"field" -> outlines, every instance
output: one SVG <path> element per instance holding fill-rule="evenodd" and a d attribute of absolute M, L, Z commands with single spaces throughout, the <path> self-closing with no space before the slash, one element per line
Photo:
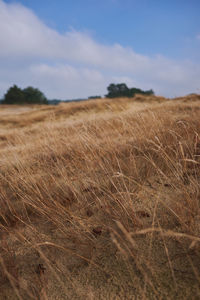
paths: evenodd
<path fill-rule="evenodd" d="M 191 95 L 186 97 L 170 100 L 160 97 L 152 97 L 137 96 L 132 99 L 102 99 L 83 102 L 62 104 L 55 106 L 0 106 L 0 292 L 0 299 L 46 299 L 50 300 L 83 299 L 200 299 L 200 95 Z"/>

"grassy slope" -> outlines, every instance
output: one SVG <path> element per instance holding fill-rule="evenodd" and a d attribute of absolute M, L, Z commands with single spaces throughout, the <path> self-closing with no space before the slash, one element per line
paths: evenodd
<path fill-rule="evenodd" d="M 198 96 L 193 95 L 171 101 L 156 97 L 146 98 L 139 96 L 134 99 L 103 99 L 80 103 L 64 104 L 54 107 L 0 107 L 0 178 L 0 260 L 2 267 L 0 273 L 0 299 L 127 299 L 142 298 L 163 299 L 199 297 L 200 293 L 199 280 L 200 257 L 199 253 L 200 229 L 199 191 L 200 183 L 200 109 Z"/>

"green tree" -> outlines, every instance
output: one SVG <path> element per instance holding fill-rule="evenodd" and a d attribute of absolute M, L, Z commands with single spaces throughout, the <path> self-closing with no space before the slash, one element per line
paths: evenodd
<path fill-rule="evenodd" d="M 1 102 L 4 104 L 20 104 L 24 103 L 24 94 L 22 90 L 18 87 L 15 85 L 10 88 L 9 89 L 6 94 L 5 93 L 4 100 Z"/>
<path fill-rule="evenodd" d="M 154 95 L 154 91 L 151 89 L 144 92 L 148 95 Z"/>
<path fill-rule="evenodd" d="M 108 93 L 106 96 L 110 98 L 113 98 L 123 96 L 129 95 L 127 95 L 129 90 L 125 83 L 117 84 L 113 84 L 113 83 L 111 84 L 107 87 Z"/>
<path fill-rule="evenodd" d="M 25 102 L 29 104 L 47 104 L 48 102 L 45 96 L 44 95 L 39 89 L 31 87 L 28 87 L 23 90 L 23 91 Z"/>
<path fill-rule="evenodd" d="M 134 97 L 135 94 L 152 95 L 154 94 L 153 90 L 144 91 L 138 88 L 128 88 L 125 83 L 118 84 L 114 84 L 112 83 L 107 87 L 108 93 L 107 95 L 104 95 L 109 98 L 122 97 Z"/>
<path fill-rule="evenodd" d="M 5 95 L 2 104 L 48 104 L 48 100 L 47 99 L 44 95 L 39 89 L 31 87 L 28 87 L 24 89 L 23 90 L 18 87 L 15 85 L 10 88 L 9 89 Z"/>

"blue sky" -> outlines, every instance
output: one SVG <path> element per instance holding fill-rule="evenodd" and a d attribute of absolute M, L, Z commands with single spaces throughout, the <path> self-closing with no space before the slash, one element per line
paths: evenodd
<path fill-rule="evenodd" d="M 62 0 L 34 0 L 6 1 L 0 0 L 0 52 L 0 98 L 10 86 L 15 83 L 22 87 L 32 85 L 40 88 L 50 98 L 59 98 L 63 99 L 85 97 L 98 94 L 105 95 L 108 84 L 112 82 L 125 82 L 129 86 L 135 86 L 144 89 L 152 88 L 158 94 L 172 97 L 186 94 L 192 92 L 200 93 L 200 0 L 105 0 L 76 0 L 72 1 Z"/>
<path fill-rule="evenodd" d="M 97 41 L 108 44 L 118 43 L 125 46 L 129 46 L 140 53 L 153 55 L 158 53 L 175 58 L 188 58 L 195 57 L 200 52 L 200 48 L 195 38 L 200 32 L 200 0 L 100 0 L 76 0 L 72 1 L 60 0 L 46 0 L 38 1 L 24 0 L 19 3 L 21 3 L 34 10 L 39 17 L 48 25 L 63 33 L 73 28 L 79 31 L 89 31 Z M 192 51 L 190 43 L 194 47 Z"/>

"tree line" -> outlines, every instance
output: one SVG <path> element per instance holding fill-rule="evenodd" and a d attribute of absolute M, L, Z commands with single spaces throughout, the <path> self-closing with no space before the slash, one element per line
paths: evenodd
<path fill-rule="evenodd" d="M 48 104 L 48 101 L 44 94 L 38 89 L 36 88 L 31 87 L 31 86 L 24 89 L 19 88 L 19 87 L 15 85 L 11 87 L 10 87 L 6 94 L 5 93 L 4 98 L 2 102 L 0 103 L 5 104 Z"/>
<path fill-rule="evenodd" d="M 48 101 L 45 95 L 37 88 L 35 88 L 30 86 L 24 89 L 19 88 L 17 85 L 13 85 L 13 86 L 9 88 L 1 102 L 3 104 L 48 104 L 52 102 L 50 100 Z M 109 98 L 126 97 L 133 97 L 137 94 L 148 95 L 154 95 L 154 91 L 152 89 L 150 90 L 144 91 L 138 88 L 128 88 L 126 84 L 124 83 L 117 84 L 111 83 L 107 88 L 108 92 L 109 93 L 104 96 Z M 101 96 L 90 96 L 92 97 L 88 97 L 88 99 L 92 99 L 101 98 Z M 62 100 L 57 100 L 55 101 L 59 102 Z"/>
<path fill-rule="evenodd" d="M 154 95 L 154 91 L 152 89 L 144 91 L 138 88 L 128 88 L 126 84 L 125 83 L 115 84 L 112 83 L 107 87 L 108 93 L 107 95 L 104 95 L 109 98 L 124 97 L 133 97 L 137 94 L 148 95 Z"/>

